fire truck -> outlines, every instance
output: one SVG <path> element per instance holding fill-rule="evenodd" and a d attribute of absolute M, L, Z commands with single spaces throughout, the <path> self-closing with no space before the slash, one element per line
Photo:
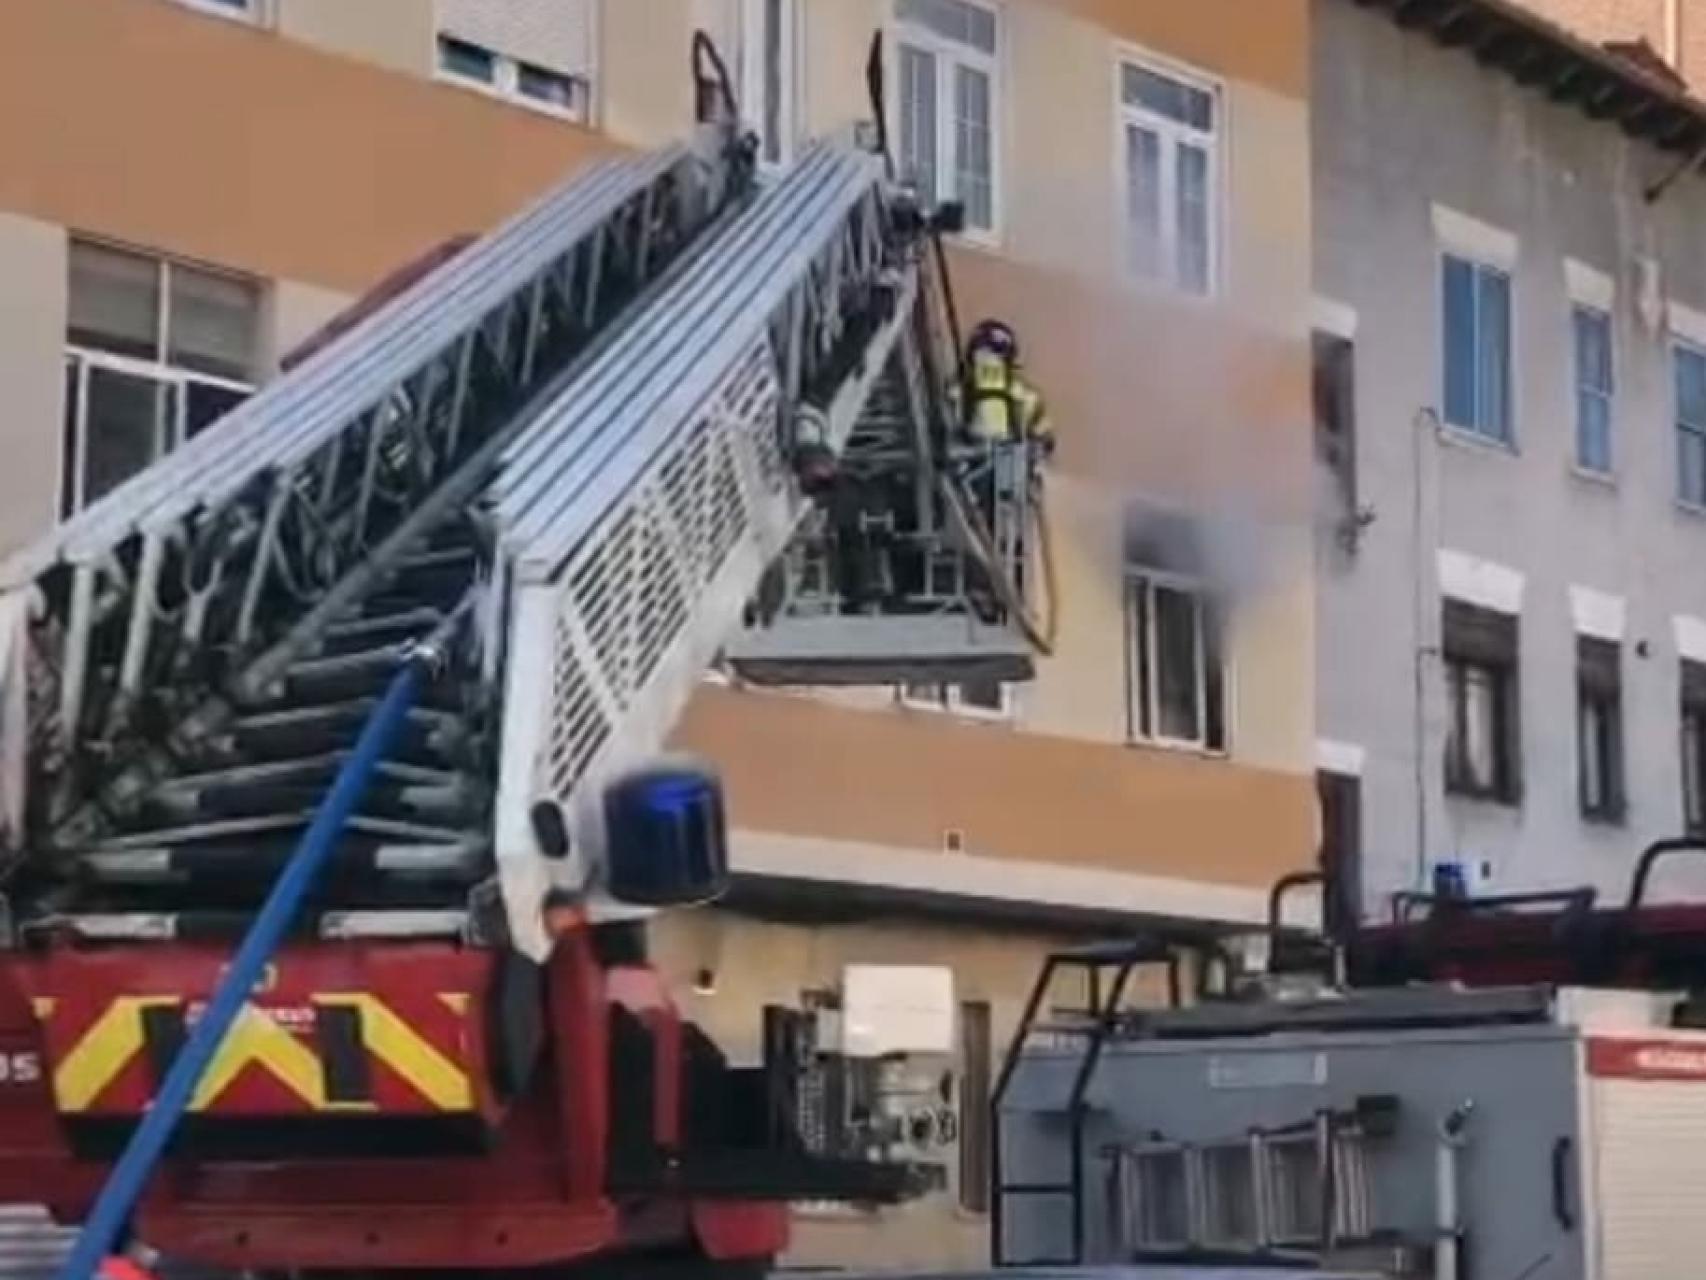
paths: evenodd
<path fill-rule="evenodd" d="M 957 331 L 940 235 L 954 211 L 925 208 L 893 181 L 879 127 L 813 145 L 782 175 L 760 175 L 714 48 L 694 45 L 702 123 L 690 142 L 583 170 L 490 234 L 445 247 L 294 356 L 286 372 L 235 411 L 0 565 L 0 1202 L 42 1204 L 107 1249 L 130 1238 L 179 1260 L 259 1273 L 570 1269 L 598 1262 L 758 1267 L 784 1247 L 790 1199 L 900 1200 L 929 1181 L 917 1126 L 889 1104 L 888 1069 L 837 1051 L 801 1010 L 763 1010 L 764 1061 L 737 1065 L 677 1008 L 644 951 L 647 913 L 715 898 L 729 874 L 721 794 L 706 767 L 657 756 L 696 682 L 720 659 L 751 681 L 844 684 L 1030 675 L 1034 647 L 1017 572 L 1034 493 L 1024 484 L 984 493 L 990 453 L 955 430 Z M 824 500 L 848 491 L 890 493 L 879 512 Z"/>

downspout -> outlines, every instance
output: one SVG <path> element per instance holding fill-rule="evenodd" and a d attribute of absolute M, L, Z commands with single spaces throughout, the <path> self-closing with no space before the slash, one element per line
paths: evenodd
<path fill-rule="evenodd" d="M 1663 54 L 1668 64 L 1679 73 L 1683 73 L 1682 62 L 1683 51 L 1682 36 L 1682 0 L 1664 0 Z"/>

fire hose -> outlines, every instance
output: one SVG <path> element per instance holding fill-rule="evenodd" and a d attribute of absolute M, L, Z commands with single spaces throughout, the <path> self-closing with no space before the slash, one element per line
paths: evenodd
<path fill-rule="evenodd" d="M 998 600 L 1041 656 L 1052 656 L 1056 646 L 1059 616 L 1059 588 L 1052 534 L 1040 479 L 1033 476 L 1028 490 L 1041 570 L 1044 610 L 1040 617 L 1034 614 L 997 554 L 989 528 L 975 502 L 968 501 L 962 480 L 943 471 L 939 472 L 941 494 L 959 536 L 987 576 Z"/>

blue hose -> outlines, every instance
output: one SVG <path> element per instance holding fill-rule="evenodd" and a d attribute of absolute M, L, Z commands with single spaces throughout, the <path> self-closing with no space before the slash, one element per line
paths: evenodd
<path fill-rule="evenodd" d="M 68 1259 L 59 1272 L 60 1280 L 91 1280 L 124 1231 L 135 1206 L 213 1058 L 313 886 L 415 698 L 431 655 L 422 653 L 407 659 L 364 726 L 354 749 L 258 913 L 221 982 L 207 1004 L 106 1181 Z"/>

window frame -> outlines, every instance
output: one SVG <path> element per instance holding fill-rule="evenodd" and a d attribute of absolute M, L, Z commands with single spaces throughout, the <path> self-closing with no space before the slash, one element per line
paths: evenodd
<path fill-rule="evenodd" d="M 1211 644 L 1210 628 L 1220 626 L 1213 599 L 1200 578 L 1138 564 L 1127 564 L 1123 575 L 1122 598 L 1126 732 L 1128 745 L 1159 748 L 1221 758 L 1230 754 L 1231 667 L 1223 637 Z M 1194 657 L 1198 734 L 1192 739 L 1160 733 L 1160 683 L 1156 671 L 1156 612 L 1153 603 L 1156 590 L 1168 590 L 1190 596 L 1195 604 L 1195 634 Z M 1210 653 L 1218 650 L 1221 718 L 1219 743 L 1212 741 Z M 1139 669 L 1137 641 L 1138 615 L 1134 603 L 1139 592 L 1146 595 L 1143 644 L 1150 670 L 1147 682 Z"/>
<path fill-rule="evenodd" d="M 236 0 L 236 4 L 221 0 L 174 0 L 182 7 L 201 13 L 246 25 L 259 27 L 269 25 L 271 0 Z"/>
<path fill-rule="evenodd" d="M 759 164 L 766 169 L 785 167 L 793 162 L 798 150 L 803 111 L 801 74 L 805 9 L 801 0 L 777 0 L 781 31 L 777 43 L 780 51 L 778 121 L 780 137 L 774 140 L 776 155 L 772 159 L 765 153 L 772 140 L 766 137 L 763 101 L 767 69 L 764 56 L 768 49 L 768 40 L 764 38 L 755 58 L 752 37 L 756 33 L 762 38 L 768 35 L 768 0 L 741 0 L 740 14 L 741 32 L 741 102 L 746 105 L 747 123 L 759 140 Z"/>
<path fill-rule="evenodd" d="M 1593 822 L 1621 824 L 1627 815 L 1627 749 L 1625 739 L 1621 644 L 1578 633 L 1577 640 L 1576 717 L 1578 796 L 1581 817 Z M 1603 771 L 1603 794 L 1596 799 L 1589 796 L 1590 749 L 1586 733 L 1590 707 L 1596 706 L 1604 718 L 1605 740 L 1595 746 L 1606 754 L 1599 766 Z M 1597 645 L 1611 649 L 1612 672 L 1609 679 L 1594 669 L 1601 663 L 1590 652 Z"/>
<path fill-rule="evenodd" d="M 171 435 L 164 450 L 155 455 L 156 461 L 182 446 L 187 439 L 188 387 L 195 384 L 248 395 L 259 387 L 260 337 L 265 308 L 264 283 L 253 276 L 91 236 L 73 235 L 67 241 L 66 266 L 68 275 L 74 247 L 81 244 L 147 261 L 155 268 L 155 357 L 147 358 L 113 352 L 71 340 L 68 327 L 61 343 L 63 374 L 75 377 L 75 390 L 62 407 L 56 510 L 61 521 L 83 510 L 90 501 L 85 493 L 89 440 L 88 426 L 90 377 L 97 369 L 171 388 L 176 396 L 172 421 L 164 425 Z M 255 379 L 249 382 L 178 365 L 170 362 L 173 271 L 181 269 L 242 282 L 255 288 L 257 341 Z"/>
<path fill-rule="evenodd" d="M 1706 458 L 1706 422 L 1684 425 L 1680 384 L 1680 361 L 1685 354 L 1701 361 L 1706 375 L 1706 345 L 1673 332 L 1670 339 L 1670 394 L 1672 403 L 1671 430 L 1675 475 L 1674 500 L 1687 511 L 1706 512 L 1706 466 L 1699 477 L 1701 494 L 1697 499 L 1684 494 L 1684 472 L 1682 464 L 1681 436 L 1685 433 L 1701 439 L 1703 458 Z"/>
<path fill-rule="evenodd" d="M 1001 681 L 1001 707 L 996 709 L 965 701 L 960 682 L 929 681 L 916 684 L 903 684 L 895 687 L 895 701 L 908 710 L 997 723 L 1009 723 L 1017 720 L 1017 698 L 1014 683 Z M 930 689 L 931 693 L 922 693 L 922 689 Z"/>
<path fill-rule="evenodd" d="M 453 32 L 435 28 L 433 54 L 433 79 L 440 83 L 467 90 L 559 120 L 587 127 L 591 127 L 593 111 L 593 87 L 591 78 L 515 57 Z M 479 51 L 492 59 L 493 77 L 490 81 L 458 73 L 444 65 L 443 44 L 447 40 Z M 580 105 L 579 111 L 522 91 L 520 87 L 524 70 L 557 77 L 568 83 Z"/>
<path fill-rule="evenodd" d="M 1516 452 L 1518 448 L 1519 403 L 1516 375 L 1517 355 L 1517 302 L 1514 264 L 1496 260 L 1450 242 L 1440 244 L 1436 251 L 1440 394 L 1439 422 L 1448 433 L 1484 446 Z M 1473 271 L 1474 290 L 1471 310 L 1477 326 L 1472 337 L 1480 339 L 1480 281 L 1484 275 L 1498 276 L 1506 284 L 1505 387 L 1505 433 L 1496 436 L 1478 424 L 1456 422 L 1450 414 L 1450 374 L 1451 346 L 1447 329 L 1450 318 L 1447 290 L 1447 268 L 1452 260 L 1464 264 Z M 1474 343 L 1476 417 L 1480 416 L 1483 391 L 1479 381 L 1480 349 L 1478 341 Z"/>
<path fill-rule="evenodd" d="M 886 83 L 895 88 L 888 95 L 888 130 L 898 166 L 900 162 L 902 104 L 900 90 L 901 49 L 908 45 L 933 55 L 936 62 L 936 192 L 921 193 L 929 204 L 957 199 L 958 147 L 952 110 L 954 68 L 962 64 L 987 74 L 990 86 L 990 224 L 986 228 L 967 221 L 955 238 L 988 247 L 998 246 L 1004 238 L 1005 218 L 1004 179 L 1006 130 L 1008 21 L 1004 6 L 996 0 L 955 0 L 990 15 L 995 29 L 995 52 L 991 54 L 947 37 L 901 16 L 899 0 L 889 0 L 886 11 L 885 68 Z M 954 179 L 944 191 L 944 177 Z"/>
<path fill-rule="evenodd" d="M 1678 740 L 1682 824 L 1686 833 L 1693 836 L 1706 836 L 1706 664 L 1684 656 L 1679 663 Z M 1693 724 L 1695 767 L 1691 774 L 1688 744 L 1691 719 Z"/>
<path fill-rule="evenodd" d="M 1575 431 L 1574 465 L 1582 473 L 1600 478 L 1615 476 L 1617 467 L 1616 398 L 1618 361 L 1613 317 L 1610 310 L 1579 299 L 1571 301 L 1570 314 L 1572 358 L 1574 378 Z M 1585 377 L 1581 356 L 1581 321 L 1587 317 L 1604 327 L 1606 386 L 1602 388 L 1590 386 Z M 1586 424 L 1583 414 L 1584 397 L 1590 395 L 1602 398 L 1605 406 L 1605 462 L 1602 467 L 1588 460 L 1584 449 Z"/>
<path fill-rule="evenodd" d="M 1115 248 L 1121 278 L 1138 287 L 1162 291 L 1170 296 L 1200 302 L 1211 302 L 1223 296 L 1227 278 L 1226 251 L 1227 193 L 1229 189 L 1226 138 L 1228 96 L 1224 79 L 1124 40 L 1115 44 L 1112 73 L 1115 230 L 1118 242 Z M 1173 212 L 1164 221 L 1163 255 L 1171 267 L 1167 276 L 1147 276 L 1138 270 L 1132 258 L 1128 127 L 1134 124 L 1147 128 L 1173 143 L 1172 160 L 1164 160 L 1162 208 Z M 1180 142 L 1205 145 L 1207 150 L 1208 259 L 1206 288 L 1201 293 L 1182 287 L 1179 281 L 1176 150 Z M 1126 102 L 1123 76 L 1128 65 L 1208 94 L 1213 102 L 1215 128 L 1207 135 L 1171 118 Z"/>
<path fill-rule="evenodd" d="M 1442 753 L 1444 789 L 1447 795 L 1519 808 L 1523 801 L 1521 677 L 1521 616 L 1447 597 L 1443 600 L 1439 654 L 1442 688 L 1446 701 L 1446 729 Z M 1492 778 L 1486 785 L 1474 778 L 1469 758 L 1469 672 L 1484 672 L 1492 682 Z M 1496 639 L 1487 638 L 1490 627 L 1511 628 L 1507 652 L 1502 634 Z"/>

